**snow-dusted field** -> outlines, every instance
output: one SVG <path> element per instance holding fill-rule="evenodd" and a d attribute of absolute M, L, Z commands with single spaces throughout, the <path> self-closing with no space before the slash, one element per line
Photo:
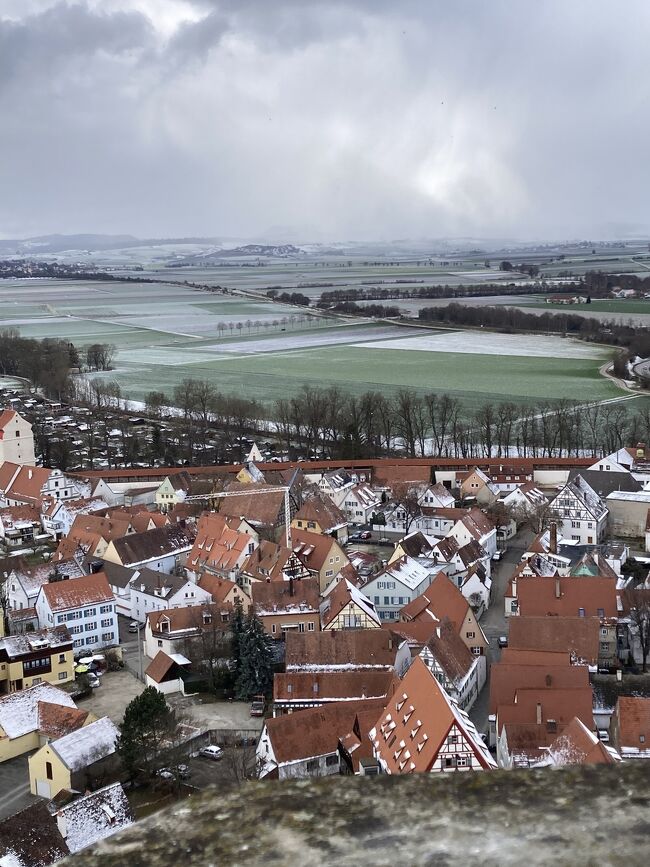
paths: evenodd
<path fill-rule="evenodd" d="M 253 335 L 252 339 L 226 343 L 206 345 L 196 349 L 196 352 L 210 352 L 248 354 L 253 354 L 269 352 L 283 352 L 301 349 L 348 344 L 359 345 L 355 342 L 364 337 L 368 338 L 367 342 L 371 345 L 374 340 L 384 340 L 400 334 L 408 335 L 412 330 L 405 328 L 401 329 L 393 327 L 379 328 L 373 330 L 352 328 L 343 326 L 338 329 L 331 328 L 324 332 L 305 332 L 294 334 L 289 330 L 282 337 L 255 340 Z"/>
<path fill-rule="evenodd" d="M 604 358 L 606 353 L 603 349 L 581 341 L 554 336 L 532 335 L 515 335 L 491 333 L 482 333 L 474 331 L 459 331 L 374 342 L 365 342 L 354 345 L 361 348 L 388 350 L 411 350 L 433 352 L 550 358 L 585 359 L 597 359 Z"/>

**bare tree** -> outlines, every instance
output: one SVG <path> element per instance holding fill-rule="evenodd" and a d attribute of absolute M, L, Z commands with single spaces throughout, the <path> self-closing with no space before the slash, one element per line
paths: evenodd
<path fill-rule="evenodd" d="M 244 743 L 246 744 L 225 750 L 222 764 L 230 781 L 236 785 L 240 785 L 245 782 L 250 780 L 257 779 L 259 771 L 255 745 Z"/>
<path fill-rule="evenodd" d="M 392 486 L 392 495 L 395 502 L 400 508 L 403 517 L 404 533 L 408 534 L 412 525 L 416 519 L 421 513 L 421 509 L 419 501 L 419 492 L 417 488 L 411 485 L 404 483 L 397 483 Z"/>

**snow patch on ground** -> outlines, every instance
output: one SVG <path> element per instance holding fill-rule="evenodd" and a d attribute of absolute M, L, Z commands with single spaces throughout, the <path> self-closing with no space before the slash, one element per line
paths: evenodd
<path fill-rule="evenodd" d="M 584 359 L 600 359 L 604 357 L 603 349 L 580 341 L 555 336 L 483 333 L 471 331 L 459 331 L 374 342 L 355 343 L 354 347 L 385 350 L 392 349 L 434 352 L 551 358 Z"/>

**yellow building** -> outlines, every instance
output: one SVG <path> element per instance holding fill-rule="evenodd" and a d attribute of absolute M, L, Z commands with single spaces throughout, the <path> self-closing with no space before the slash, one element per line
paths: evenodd
<path fill-rule="evenodd" d="M 113 722 L 107 717 L 103 717 L 44 745 L 28 759 L 31 794 L 52 799 L 63 789 L 82 791 L 104 785 L 108 777 L 114 776 L 119 763 L 116 753 L 116 747 L 119 731 Z"/>
<path fill-rule="evenodd" d="M 60 685 L 71 682 L 74 678 L 73 640 L 66 626 L 60 626 L 34 632 L 0 638 L 0 695 L 16 692 L 44 682 Z"/>
<path fill-rule="evenodd" d="M 0 698 L 0 763 L 37 749 L 52 740 L 79 729 L 96 718 L 87 711 L 79 710 L 68 693 L 48 683 L 44 682 Z"/>

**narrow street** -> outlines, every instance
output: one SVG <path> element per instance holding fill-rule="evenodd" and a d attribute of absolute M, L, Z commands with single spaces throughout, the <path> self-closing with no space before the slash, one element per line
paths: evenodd
<path fill-rule="evenodd" d="M 497 644 L 499 636 L 508 634 L 508 620 L 504 612 L 504 598 L 508 583 L 513 571 L 534 535 L 530 530 L 522 530 L 509 542 L 509 546 L 502 560 L 492 563 L 492 598 L 491 605 L 480 620 L 480 624 L 490 644 L 488 652 L 488 677 L 484 687 L 469 712 L 470 717 L 480 732 L 486 732 L 488 728 L 489 682 L 489 668 L 494 662 L 498 662 L 501 654 Z"/>

